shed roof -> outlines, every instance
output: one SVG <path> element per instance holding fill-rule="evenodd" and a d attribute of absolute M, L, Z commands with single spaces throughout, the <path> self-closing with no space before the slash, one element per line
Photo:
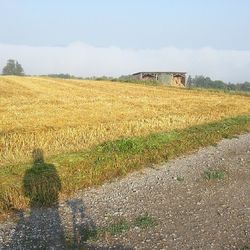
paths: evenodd
<path fill-rule="evenodd" d="M 147 74 L 163 74 L 161 73 L 168 74 L 182 74 L 183 75 L 187 73 L 188 72 L 171 72 L 157 71 L 159 72 L 155 71 L 156 72 L 153 71 L 149 72 L 151 71 L 147 71 L 143 72 L 137 72 L 132 75 L 137 75 L 142 73 Z"/>

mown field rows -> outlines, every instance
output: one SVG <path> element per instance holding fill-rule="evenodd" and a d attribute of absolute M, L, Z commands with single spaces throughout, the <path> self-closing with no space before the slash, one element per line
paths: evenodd
<path fill-rule="evenodd" d="M 97 81 L 67 80 L 33 77 L 0 77 L 0 165 L 8 165 L 30 161 L 32 150 L 36 148 L 42 148 L 46 156 L 69 152 L 74 152 L 88 148 L 106 141 L 135 136 L 145 136 L 157 132 L 165 131 L 165 132 L 186 128 L 191 126 L 220 120 L 225 118 L 250 114 L 250 98 L 246 96 L 233 95 L 217 92 L 160 87 Z"/>

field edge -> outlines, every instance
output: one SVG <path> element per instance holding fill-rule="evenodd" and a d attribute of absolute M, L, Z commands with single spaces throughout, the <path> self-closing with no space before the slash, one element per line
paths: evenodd
<path fill-rule="evenodd" d="M 116 177 L 124 176 L 128 173 L 153 164 L 158 164 L 183 154 L 188 153 L 203 147 L 214 145 L 224 138 L 232 138 L 242 133 L 250 132 L 250 115 L 247 115 L 224 119 L 218 122 L 209 123 L 171 132 L 154 133 L 144 137 L 134 137 L 110 141 L 81 152 L 64 154 L 46 159 L 44 163 L 39 163 L 40 170 L 44 169 L 42 164 L 54 167 L 62 187 L 60 195 L 62 199 L 68 197 L 77 191 L 92 186 L 99 185 Z M 25 179 L 25 174 L 34 168 L 29 164 L 20 164 L 0 168 L 0 179 L 1 183 L 0 190 L 0 214 L 4 214 L 29 207 L 29 199 L 32 196 L 23 190 Z M 38 197 L 41 206 L 50 204 L 46 204 L 46 200 L 50 200 L 50 189 L 53 184 L 48 182 L 44 186 L 43 170 L 33 175 L 36 178 L 33 190 L 41 190 L 35 186 L 43 187 L 41 193 L 32 193 L 32 195 Z"/>

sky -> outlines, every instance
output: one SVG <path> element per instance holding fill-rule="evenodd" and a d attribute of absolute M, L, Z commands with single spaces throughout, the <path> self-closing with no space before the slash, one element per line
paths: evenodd
<path fill-rule="evenodd" d="M 0 70 L 9 58 L 19 60 L 27 74 L 67 73 L 79 76 L 116 76 L 128 74 L 140 71 L 185 71 L 192 75 L 204 75 L 230 82 L 239 82 L 250 81 L 250 1 L 245 0 L 95 0 L 0 0 Z"/>

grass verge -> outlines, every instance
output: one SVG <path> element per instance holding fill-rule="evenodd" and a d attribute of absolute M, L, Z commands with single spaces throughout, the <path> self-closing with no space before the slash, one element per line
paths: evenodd
<path fill-rule="evenodd" d="M 30 200 L 39 204 L 39 199 L 45 200 L 51 196 L 51 191 L 56 198 L 56 192 L 60 192 L 61 196 L 65 197 L 80 189 L 99 184 L 118 176 L 122 176 L 130 172 L 152 164 L 160 163 L 187 152 L 192 151 L 204 146 L 213 145 L 224 138 L 231 138 L 235 135 L 245 132 L 250 132 L 250 116 L 240 116 L 216 122 L 200 125 L 181 130 L 175 130 L 171 132 L 151 134 L 145 137 L 140 137 L 126 138 L 104 143 L 81 152 L 64 154 L 49 158 L 44 162 L 39 163 L 39 167 L 32 172 L 32 163 L 0 167 L 0 213 L 10 212 L 11 210 L 27 208 L 30 204 Z M 46 167 L 51 169 L 52 176 L 48 176 L 47 172 L 43 171 L 43 163 Z M 28 184 L 31 177 L 33 187 L 25 188 Z M 57 185 L 55 186 L 53 179 L 57 179 Z M 27 178 L 27 172 L 30 174 Z M 38 170 L 41 169 L 41 174 Z"/>

